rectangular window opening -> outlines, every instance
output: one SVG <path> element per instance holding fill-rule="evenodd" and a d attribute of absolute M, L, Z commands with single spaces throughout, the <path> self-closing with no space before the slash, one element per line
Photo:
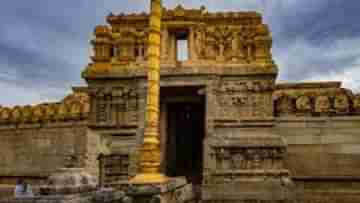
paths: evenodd
<path fill-rule="evenodd" d="M 177 57 L 177 61 L 187 61 L 189 59 L 188 50 L 188 33 L 185 31 L 181 32 L 176 33 L 176 43 L 177 51 L 176 49 Z"/>

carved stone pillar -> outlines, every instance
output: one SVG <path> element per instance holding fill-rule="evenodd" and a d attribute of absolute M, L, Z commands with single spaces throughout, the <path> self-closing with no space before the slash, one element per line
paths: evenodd
<path fill-rule="evenodd" d="M 253 50 L 254 50 L 252 41 L 250 42 L 248 42 L 247 47 L 247 59 L 249 63 L 253 62 L 254 61 Z"/>
<path fill-rule="evenodd" d="M 246 58 L 247 52 L 246 54 L 247 49 L 243 41 L 242 40 L 241 38 L 240 41 L 241 41 L 239 45 L 238 54 L 237 58 L 240 63 L 244 63 L 246 62 Z"/>
<path fill-rule="evenodd" d="M 144 61 L 145 58 L 144 53 L 145 55 L 144 48 L 144 44 L 140 43 L 138 46 L 138 55 L 137 60 L 140 61 Z"/>
<path fill-rule="evenodd" d="M 238 39 L 234 33 L 234 36 L 231 42 L 232 54 L 232 61 L 234 62 L 238 61 L 239 49 L 239 44 Z"/>
<path fill-rule="evenodd" d="M 161 34 L 162 38 L 161 39 L 161 60 L 165 61 L 168 60 L 169 54 L 169 49 L 168 51 L 169 43 L 169 33 L 167 28 L 165 27 L 166 28 L 162 29 Z"/>
<path fill-rule="evenodd" d="M 194 61 L 198 59 L 196 52 L 195 41 L 195 35 L 194 28 L 190 28 L 189 39 L 188 44 L 190 45 L 188 46 L 189 52 L 189 59 L 192 61 Z"/>
<path fill-rule="evenodd" d="M 224 42 L 219 42 L 218 48 L 219 50 L 218 49 L 218 54 L 216 58 L 217 61 L 224 61 L 225 59 L 225 54 L 224 56 L 225 52 L 225 49 Z"/>
<path fill-rule="evenodd" d="M 176 38 L 174 34 L 172 34 L 171 36 L 170 34 L 169 41 L 170 47 L 168 51 L 169 56 L 169 60 L 171 61 L 175 61 L 177 56 L 176 57 L 177 52 L 176 47 L 177 49 L 176 44 Z"/>

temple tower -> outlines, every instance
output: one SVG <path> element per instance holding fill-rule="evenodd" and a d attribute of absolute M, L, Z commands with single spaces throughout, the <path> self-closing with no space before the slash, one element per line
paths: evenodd
<path fill-rule="evenodd" d="M 186 9 L 179 6 L 171 10 L 163 9 L 161 32 L 160 125 L 161 171 L 169 177 L 185 176 L 198 190 L 198 196 L 204 201 L 227 201 L 232 202 L 260 200 L 266 202 L 279 202 L 290 201 L 293 197 L 293 184 L 283 163 L 286 152 L 286 145 L 283 139 L 274 132 L 274 113 L 272 97 L 278 71 L 271 54 L 272 38 L 267 25 L 263 24 L 260 14 L 253 12 L 238 12 L 210 13 L 203 6 L 199 9 Z M 147 91 L 147 61 L 150 56 L 148 52 L 149 14 L 112 14 L 107 17 L 108 25 L 96 26 L 95 37 L 92 41 L 94 52 L 93 60 L 83 72 L 83 78 L 88 82 L 91 104 L 90 129 L 104 141 L 100 152 L 103 156 L 102 182 L 106 184 L 126 181 L 138 172 L 138 159 L 145 128 L 145 116 Z"/>

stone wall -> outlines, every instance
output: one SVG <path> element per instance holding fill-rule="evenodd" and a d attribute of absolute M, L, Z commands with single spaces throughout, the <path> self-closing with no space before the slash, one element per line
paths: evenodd
<path fill-rule="evenodd" d="M 346 116 L 344 117 L 306 117 L 278 118 L 276 121 L 277 124 L 275 130 L 280 135 L 285 138 L 288 145 L 285 161 L 286 168 L 290 170 L 292 176 L 296 184 L 298 192 L 298 197 L 303 203 L 324 202 L 336 203 L 339 202 L 354 203 L 360 201 L 360 181 L 359 177 L 360 159 L 360 137 L 358 136 L 360 132 L 360 116 Z"/>
<path fill-rule="evenodd" d="M 98 155 L 97 151 L 98 137 L 87 129 L 87 121 L 90 105 L 87 94 L 83 93 L 77 89 L 74 93 L 64 98 L 61 102 L 55 103 L 45 103 L 36 105 L 16 106 L 11 108 L 7 107 L 0 107 L 0 168 L 0 185 L 9 184 L 13 186 L 18 178 L 22 177 L 32 184 L 38 184 L 57 169 L 65 166 L 78 167 L 84 167 L 96 177 L 98 169 L 96 160 Z"/>
<path fill-rule="evenodd" d="M 356 203 L 360 202 L 360 182 L 358 178 L 353 178 L 310 178 L 299 178 L 295 179 L 297 187 L 298 193 L 298 202 L 301 203 Z"/>
<path fill-rule="evenodd" d="M 0 197 L 0 203 L 99 203 L 108 202 L 106 203 L 115 202 L 123 202 L 122 199 L 125 195 L 124 192 L 120 191 L 91 191 L 89 192 L 79 193 L 68 195 L 59 194 L 55 195 L 51 195 L 37 196 L 30 198 L 7 198 L 1 199 Z"/>
<path fill-rule="evenodd" d="M 86 128 L 86 156 L 84 160 L 85 166 L 85 170 L 98 180 L 99 177 L 99 164 L 100 148 L 101 140 L 99 135 L 87 128 L 87 125 Z"/>
<path fill-rule="evenodd" d="M 66 159 L 70 156 L 74 156 L 78 159 L 74 164 L 78 166 L 86 166 L 86 156 L 87 150 L 86 146 L 87 140 L 87 131 L 86 122 L 73 122 L 69 123 L 46 124 L 44 125 L 39 124 L 35 124 L 20 126 L 8 126 L 0 128 L 0 135 L 1 139 L 0 146 L 0 157 L 2 161 L 0 163 L 0 184 L 15 184 L 17 177 L 24 177 L 34 183 L 38 183 L 57 169 L 66 166 Z"/>
<path fill-rule="evenodd" d="M 285 164 L 295 177 L 323 177 L 332 176 L 343 177 L 345 176 L 356 177 L 360 176 L 360 171 L 358 170 L 360 166 L 360 137 L 358 136 L 360 132 L 360 116 L 353 116 L 351 117 L 326 117 L 312 118 L 308 117 L 298 118 L 281 118 L 277 119 L 277 133 L 286 139 L 288 146 L 288 152 Z"/>

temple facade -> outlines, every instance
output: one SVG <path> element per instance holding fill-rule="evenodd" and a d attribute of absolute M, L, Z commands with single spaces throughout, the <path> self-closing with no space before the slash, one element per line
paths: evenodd
<path fill-rule="evenodd" d="M 204 6 L 199 9 L 187 9 L 179 6 L 174 9 L 163 11 L 161 37 L 160 115 L 161 171 L 169 177 L 184 177 L 193 185 L 197 198 L 205 202 L 335 202 L 360 202 L 360 96 L 342 87 L 340 82 L 321 82 L 276 84 L 279 69 L 271 55 L 272 39 L 268 26 L 263 23 L 261 15 L 255 12 L 208 12 Z M 101 186 L 117 186 L 125 183 L 138 172 L 139 148 L 143 140 L 147 84 L 148 13 L 111 15 L 107 17 L 108 25 L 97 26 L 91 41 L 94 51 L 91 62 L 81 74 L 88 86 L 74 88 L 74 94 L 57 103 L 0 109 L 0 155 L 2 159 L 0 171 L 0 183 L 10 185 L 20 176 L 38 186 L 55 170 L 70 164 L 82 168 L 96 177 Z"/>

